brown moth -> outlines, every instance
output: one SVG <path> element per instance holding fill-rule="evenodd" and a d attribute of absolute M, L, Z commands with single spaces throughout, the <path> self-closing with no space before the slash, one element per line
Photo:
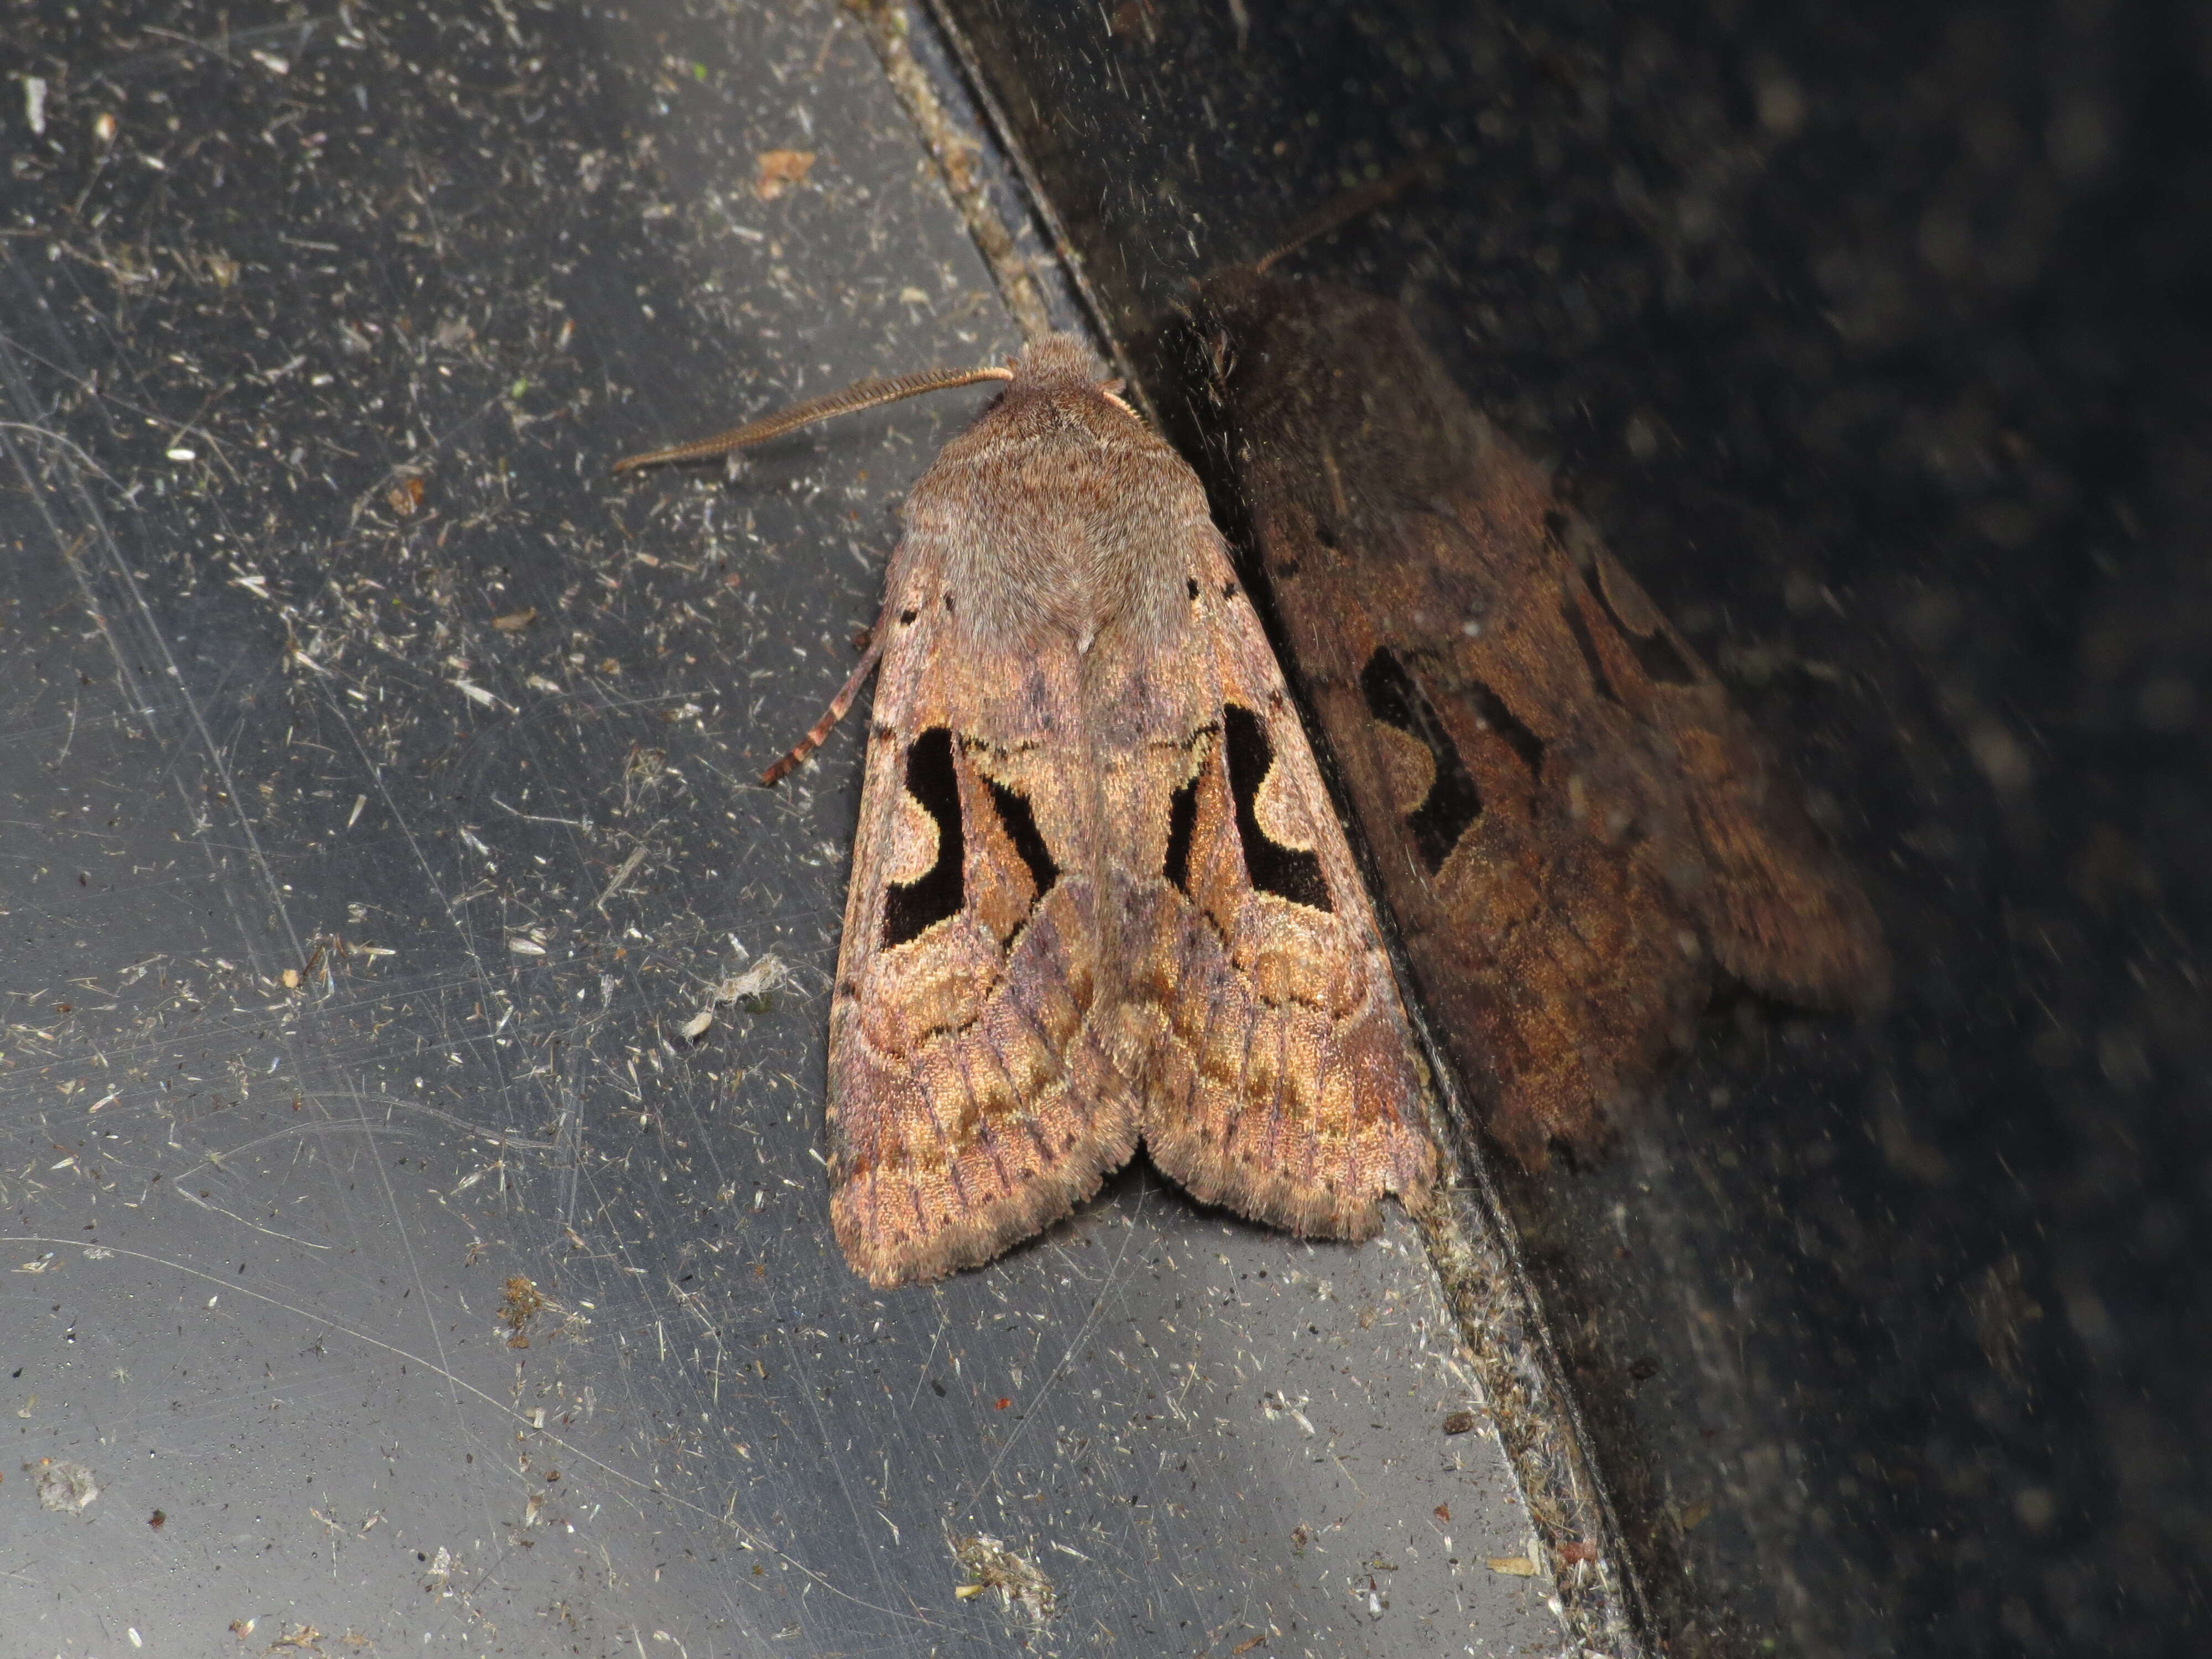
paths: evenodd
<path fill-rule="evenodd" d="M 1807 820 L 1796 789 L 1705 664 L 1534 463 L 1467 404 L 1395 306 L 1346 289 L 1243 269 L 1206 283 L 1195 311 L 1229 458 L 1285 633 L 1370 843 L 1417 981 L 1459 1065 L 1487 1098 L 1489 1131 L 1528 1168 L 1544 1166 L 1553 1141 L 1592 1145 L 1615 1102 L 1645 1083 L 1668 1044 L 1682 1044 L 1719 978 L 1814 1008 L 1873 1009 L 1886 999 L 1890 969 L 1878 925 L 1858 883 Z"/>
<path fill-rule="evenodd" d="M 771 782 L 822 739 L 880 657 L 830 1037 L 828 1112 L 832 1223 L 850 1265 L 878 1286 L 930 1279 L 985 1261 L 1067 1213 L 1144 1142 L 1156 1164 L 1199 1199 L 1300 1233 L 1361 1238 L 1376 1231 L 1382 1194 L 1421 1207 L 1437 1175 L 1407 1030 L 1375 919 L 1279 671 L 1189 467 L 1126 407 L 1085 345 L 1065 335 L 1035 343 L 1006 368 L 874 383 L 702 442 L 631 459 L 624 466 L 724 453 L 824 416 L 935 387 L 1000 378 L 1005 392 L 914 485 L 866 657 L 819 726 L 763 780 Z"/>

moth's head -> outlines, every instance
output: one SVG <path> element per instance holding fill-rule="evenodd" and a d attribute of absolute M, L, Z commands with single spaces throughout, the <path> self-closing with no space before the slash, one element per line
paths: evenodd
<path fill-rule="evenodd" d="M 1039 383 L 1073 383 L 1086 387 L 1095 386 L 1109 377 L 1097 356 L 1080 337 L 1071 333 L 1055 333 L 1030 343 L 1010 364 L 1019 380 Z"/>
<path fill-rule="evenodd" d="M 1013 374 L 1004 402 L 1012 408 L 1050 407 L 1059 411 L 1054 419 L 1084 425 L 1093 418 L 1075 412 L 1102 398 L 1122 415 L 1142 424 L 1140 418 L 1121 396 L 1126 382 L 1110 375 L 1098 356 L 1079 336 L 1057 332 L 1031 343 L 1007 365 Z"/>

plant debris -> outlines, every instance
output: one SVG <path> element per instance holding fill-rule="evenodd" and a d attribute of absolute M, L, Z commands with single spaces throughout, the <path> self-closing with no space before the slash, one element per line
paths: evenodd
<path fill-rule="evenodd" d="M 793 187 L 804 183 L 816 159 L 816 152 L 780 149 L 765 151 L 758 156 L 757 174 L 753 187 L 756 196 L 763 202 L 775 200 Z"/>
<path fill-rule="evenodd" d="M 506 1279 L 499 1317 L 512 1331 L 507 1345 L 512 1348 L 527 1348 L 530 1345 L 526 1328 L 530 1320 L 546 1307 L 548 1301 L 528 1278 L 516 1274 Z"/>
<path fill-rule="evenodd" d="M 715 1009 L 732 1002 L 741 1003 L 750 1013 L 767 1012 L 773 991 L 793 983 L 790 970 L 780 957 L 769 952 L 762 956 L 740 972 L 720 980 L 709 988 L 706 1005 L 678 1027 L 678 1035 L 687 1041 L 697 1041 L 714 1024 Z"/>
<path fill-rule="evenodd" d="M 1018 1607 L 1038 1626 L 1049 1621 L 1056 1610 L 1056 1595 L 1049 1579 L 1035 1564 L 988 1534 L 956 1535 L 951 1541 L 956 1558 L 969 1576 L 969 1582 L 956 1589 L 956 1598 L 966 1601 L 994 1589 L 1000 1594 L 1004 1608 L 1010 1613 Z"/>

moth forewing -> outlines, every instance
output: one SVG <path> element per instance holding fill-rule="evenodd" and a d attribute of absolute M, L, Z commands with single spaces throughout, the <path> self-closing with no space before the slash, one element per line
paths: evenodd
<path fill-rule="evenodd" d="M 1008 381 L 999 400 L 946 447 L 912 490 L 865 670 L 879 655 L 853 872 L 830 1018 L 829 1120 L 833 1225 L 854 1268 L 879 1285 L 927 1279 L 983 1261 L 1067 1213 L 1147 1139 L 1160 1165 L 1200 1197 L 1301 1231 L 1356 1237 L 1372 1231 L 1382 1194 L 1423 1205 L 1437 1175 L 1406 1024 L 1370 907 L 1272 657 L 1188 466 L 1133 415 L 1079 341 L 1059 336 L 1034 344 L 1006 369 L 881 381 L 624 465 L 721 453 L 825 416 L 983 376 Z M 768 781 L 804 759 L 857 691 L 860 673 Z"/>
<path fill-rule="evenodd" d="M 1554 1142 L 1595 1143 L 1618 1098 L 1644 1084 L 1666 1047 L 1681 1042 L 1721 971 L 1760 991 L 1826 1006 L 1872 1007 L 1887 994 L 1887 956 L 1872 910 L 1849 867 L 1820 841 L 1772 757 L 1704 664 L 1587 523 L 1558 500 L 1546 473 L 1469 406 L 1395 305 L 1344 289 L 1239 270 L 1208 281 L 1196 307 L 1230 454 L 1282 623 L 1370 842 L 1415 975 L 1455 1056 L 1486 1101 L 1492 1134 L 1534 1168 Z"/>

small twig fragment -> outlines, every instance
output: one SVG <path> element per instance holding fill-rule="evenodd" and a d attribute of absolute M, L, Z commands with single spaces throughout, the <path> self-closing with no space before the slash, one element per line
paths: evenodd
<path fill-rule="evenodd" d="M 641 841 L 628 854 L 600 892 L 596 902 L 596 908 L 604 914 L 610 899 L 616 896 L 635 872 L 649 854 L 650 848 L 648 842 Z"/>

